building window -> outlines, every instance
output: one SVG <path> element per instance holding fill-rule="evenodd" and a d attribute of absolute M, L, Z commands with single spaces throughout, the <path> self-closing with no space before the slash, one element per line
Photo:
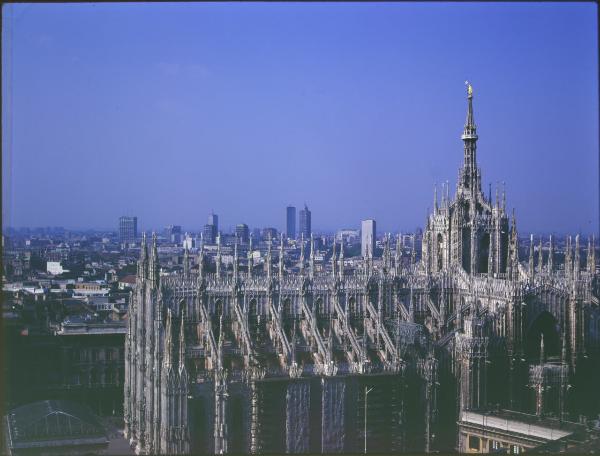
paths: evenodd
<path fill-rule="evenodd" d="M 93 368 L 90 373 L 90 382 L 92 385 L 96 385 L 100 383 L 100 377 L 99 372 L 97 369 Z"/>
<path fill-rule="evenodd" d="M 495 440 L 491 440 L 490 443 L 490 449 L 493 450 L 498 450 L 501 448 L 501 444 L 500 442 Z"/>
<path fill-rule="evenodd" d="M 510 453 L 513 454 L 519 454 L 521 452 L 521 448 L 519 446 L 515 445 L 511 445 L 510 448 Z"/>
<path fill-rule="evenodd" d="M 468 440 L 468 446 L 469 450 L 473 451 L 479 451 L 480 445 L 480 441 L 479 437 L 469 435 Z"/>
<path fill-rule="evenodd" d="M 106 352 L 106 360 L 109 361 L 113 361 L 113 350 L 111 349 L 107 349 Z"/>

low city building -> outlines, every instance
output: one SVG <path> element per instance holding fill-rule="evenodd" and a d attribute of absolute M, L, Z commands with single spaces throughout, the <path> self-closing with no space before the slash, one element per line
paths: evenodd
<path fill-rule="evenodd" d="M 6 439 L 8 454 L 16 456 L 37 455 L 96 454 L 107 448 L 109 441 L 104 428 L 97 416 L 93 414 L 89 408 L 75 402 L 58 400 L 47 400 L 24 405 L 13 409 L 5 418 Z"/>
<path fill-rule="evenodd" d="M 54 275 L 58 275 L 69 271 L 63 268 L 60 261 L 48 261 L 47 264 L 47 268 L 46 268 L 48 273 Z"/>
<path fill-rule="evenodd" d="M 136 280 L 136 276 L 134 275 L 127 275 L 119 280 L 118 285 L 118 289 L 123 290 L 129 288 L 134 288 L 135 286 Z"/>
<path fill-rule="evenodd" d="M 586 429 L 582 424 L 575 423 L 549 418 L 542 418 L 535 415 L 504 410 L 493 412 L 462 411 L 458 424 L 459 430 L 459 440 L 458 451 L 462 453 L 478 453 L 507 452 L 511 454 L 518 454 L 551 442 L 561 441 L 579 432 L 580 433 Z"/>

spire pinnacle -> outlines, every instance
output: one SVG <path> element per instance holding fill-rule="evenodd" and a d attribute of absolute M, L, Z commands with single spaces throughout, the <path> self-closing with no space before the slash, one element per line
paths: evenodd
<path fill-rule="evenodd" d="M 339 261 L 340 265 L 339 266 L 339 275 L 340 281 L 342 281 L 344 277 L 344 251 L 343 234 L 341 237 L 340 246 L 340 250 Z"/>
<path fill-rule="evenodd" d="M 395 256 L 395 260 L 396 274 L 399 274 L 401 270 L 402 245 L 402 232 L 397 235 L 396 245 Z"/>
<path fill-rule="evenodd" d="M 138 263 L 138 278 L 142 279 L 146 277 L 147 269 L 147 250 L 146 233 L 143 231 L 140 251 L 140 255 Z"/>
<path fill-rule="evenodd" d="M 595 236 L 592 236 L 591 247 L 591 249 L 589 253 L 590 258 L 589 262 L 588 271 L 591 274 L 595 274 L 596 269 L 595 244 Z"/>
<path fill-rule="evenodd" d="M 234 247 L 234 253 L 233 272 L 234 280 L 238 280 L 238 264 L 239 260 L 238 253 L 238 239 L 237 232 L 235 236 Z"/>
<path fill-rule="evenodd" d="M 467 81 L 464 82 L 467 86 L 467 90 L 468 108 L 466 120 L 464 133 L 463 134 L 463 139 L 477 139 L 476 130 L 474 119 L 472 102 L 473 96 L 473 92 L 471 84 Z"/>
<path fill-rule="evenodd" d="M 198 254 L 198 265 L 199 269 L 198 274 L 200 281 L 202 281 L 204 273 L 204 246 L 203 239 L 201 236 L 201 241 Z"/>
<path fill-rule="evenodd" d="M 185 334 L 185 308 L 182 304 L 181 309 L 180 331 L 179 344 L 179 370 L 181 371 L 185 369 L 185 355 L 186 351 Z"/>
<path fill-rule="evenodd" d="M 548 273 L 552 274 L 553 273 L 554 265 L 553 266 L 554 258 L 554 253 L 553 236 L 551 235 L 550 234 L 549 243 L 548 263 L 547 270 L 548 268 Z"/>
<path fill-rule="evenodd" d="M 156 284 L 158 284 L 160 273 L 160 266 L 158 257 L 157 246 L 157 237 L 155 232 L 153 232 L 152 237 L 152 242 L 150 258 L 149 267 L 149 273 L 150 279 Z"/>
<path fill-rule="evenodd" d="M 216 274 L 217 278 L 220 278 L 221 274 L 221 263 L 222 259 L 221 252 L 221 238 L 220 233 L 218 233 L 217 238 L 217 246 L 216 267 Z"/>
<path fill-rule="evenodd" d="M 252 277 L 253 263 L 253 248 L 252 244 L 253 236 L 251 232 L 249 239 L 248 258 L 248 277 L 250 278 Z"/>
<path fill-rule="evenodd" d="M 476 143 L 478 138 L 476 130 L 476 126 L 474 120 L 472 98 L 472 88 L 468 81 L 465 81 L 468 88 L 468 106 L 466 120 L 461 138 L 464 143 L 464 163 L 459 172 L 458 189 L 471 197 L 471 199 L 476 198 L 481 191 L 481 186 L 480 173 L 477 166 L 476 153 Z"/>
<path fill-rule="evenodd" d="M 280 238 L 279 259 L 279 277 L 282 278 L 284 274 L 284 248 L 283 237 L 283 233 L 281 233 Z"/>
<path fill-rule="evenodd" d="M 500 206 L 499 195 L 499 191 L 498 182 L 496 185 L 495 199 L 496 201 L 496 206 L 499 210 Z"/>
<path fill-rule="evenodd" d="M 564 267 L 566 276 L 570 278 L 573 271 L 572 254 L 572 241 L 571 236 L 568 236 L 567 238 L 565 256 L 565 265 Z"/>
<path fill-rule="evenodd" d="M 529 260 L 529 271 L 530 279 L 533 279 L 534 273 L 534 239 L 533 234 L 530 234 L 530 239 Z"/>
<path fill-rule="evenodd" d="M 188 245 L 186 242 L 184 250 L 183 263 L 183 269 L 184 277 L 187 278 L 189 277 L 190 266 Z"/>
<path fill-rule="evenodd" d="M 315 268 L 314 259 L 315 261 L 314 255 L 314 251 L 315 247 L 313 234 L 311 232 L 311 248 L 309 260 L 309 271 L 311 279 L 314 278 Z"/>
<path fill-rule="evenodd" d="M 305 252 L 304 247 L 304 233 L 301 233 L 300 256 L 300 264 L 299 266 L 300 270 L 300 274 L 303 275 L 304 273 Z"/>
<path fill-rule="evenodd" d="M 575 240 L 575 245 L 574 266 L 574 273 L 577 279 L 579 277 L 580 267 L 580 238 L 579 234 L 577 234 Z"/>
<path fill-rule="evenodd" d="M 168 308 L 167 313 L 166 325 L 165 332 L 165 338 L 164 363 L 166 367 L 171 367 L 173 361 L 171 356 L 172 352 L 172 312 L 171 308 Z"/>
<path fill-rule="evenodd" d="M 334 238 L 333 246 L 332 257 L 331 256 L 332 271 L 332 275 L 334 279 L 335 279 L 337 275 L 337 271 L 336 254 L 336 243 Z"/>
<path fill-rule="evenodd" d="M 539 245 L 538 260 L 538 269 L 540 273 L 543 272 L 543 246 L 542 237 L 540 237 Z"/>
<path fill-rule="evenodd" d="M 272 258 L 272 237 L 270 232 L 268 238 L 267 254 L 265 264 L 266 271 L 267 273 L 267 277 L 270 282 L 271 278 Z"/>

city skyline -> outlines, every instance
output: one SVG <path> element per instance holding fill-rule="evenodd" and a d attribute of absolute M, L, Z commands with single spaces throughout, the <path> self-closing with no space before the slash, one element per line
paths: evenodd
<path fill-rule="evenodd" d="M 140 231 L 174 224 L 200 229 L 212 208 L 222 217 L 220 226 L 285 227 L 284 209 L 287 204 L 310 206 L 316 232 L 360 226 L 361 219 L 374 218 L 382 231 L 412 230 L 425 224 L 425 209 L 432 206 L 433 186 L 448 180 L 453 194 L 462 152 L 464 78 L 472 81 L 478 101 L 475 111 L 480 137 L 478 158 L 484 171 L 482 187 L 503 180 L 523 232 L 598 232 L 597 154 L 598 146 L 597 73 L 595 5 L 398 5 L 240 5 L 234 10 L 225 5 L 187 5 L 184 13 L 168 5 L 127 6 L 115 5 L 8 5 L 4 13 L 3 122 L 3 218 L 5 226 L 56 226 L 115 229 L 115 220 L 127 212 L 138 216 Z M 141 51 L 135 34 L 153 42 L 161 37 L 154 34 L 154 26 L 171 35 L 174 43 L 157 46 L 155 56 Z M 139 24 L 128 32 L 125 26 L 130 15 L 140 16 Z M 246 32 L 227 39 L 227 30 L 241 25 Z M 294 39 L 293 33 L 312 32 L 306 41 Z M 433 38 L 424 36 L 433 26 L 440 30 Z M 117 32 L 106 36 L 106 20 Z M 333 33 L 327 28 L 334 19 L 338 25 Z M 80 43 L 73 39 L 85 27 Z M 411 46 L 398 44 L 413 39 Z M 461 27 L 468 20 L 473 28 Z"/>

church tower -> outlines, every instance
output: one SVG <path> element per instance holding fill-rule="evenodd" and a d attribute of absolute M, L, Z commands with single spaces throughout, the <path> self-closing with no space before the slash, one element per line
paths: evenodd
<path fill-rule="evenodd" d="M 461 138 L 463 142 L 464 160 L 459 172 L 455 199 L 451 202 L 448 195 L 442 197 L 442 205 L 438 204 L 437 192 L 434 190 L 434 208 L 427 221 L 423 241 L 423 258 L 425 271 L 436 273 L 456 265 L 461 267 L 468 273 L 486 273 L 492 277 L 506 273 L 508 258 L 508 221 L 504 191 L 501 202 L 497 191 L 494 205 L 491 194 L 487 199 L 481 190 L 481 173 L 477 164 L 477 128 L 474 121 L 473 104 L 473 90 L 471 85 L 467 82 L 467 97 L 468 103 L 466 120 Z"/>

